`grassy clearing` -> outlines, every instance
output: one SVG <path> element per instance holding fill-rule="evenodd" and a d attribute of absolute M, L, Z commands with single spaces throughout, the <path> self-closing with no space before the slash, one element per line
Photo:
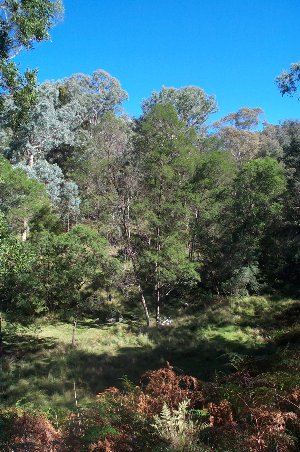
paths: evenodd
<path fill-rule="evenodd" d="M 9 332 L 7 327 L 4 336 L 4 355 L 1 362 L 0 397 L 0 405 L 13 406 L 39 407 L 46 411 L 50 406 L 57 410 L 65 410 L 74 406 L 74 393 L 73 386 L 75 381 L 79 402 L 83 404 L 92 400 L 96 393 L 112 385 L 120 386 L 124 375 L 137 382 L 144 370 L 159 368 L 168 361 L 178 368 L 205 380 L 214 378 L 216 372 L 229 373 L 238 360 L 251 355 L 274 356 L 280 348 L 290 349 L 299 345 L 300 333 L 299 321 L 300 303 L 294 300 L 269 297 L 245 297 L 240 299 L 218 300 L 206 306 L 199 307 L 199 303 L 192 303 L 189 308 L 190 312 L 183 312 L 179 309 L 171 327 L 146 329 L 142 323 L 134 321 L 112 325 L 97 322 L 93 319 L 84 319 L 78 323 L 76 334 L 76 348 L 71 347 L 72 333 L 72 323 L 45 320 L 35 325 L 34 329 L 24 329 L 18 332 Z"/>
<path fill-rule="evenodd" d="M 141 332 L 131 330 L 129 325 L 120 323 L 112 325 L 100 325 L 88 318 L 83 321 L 78 323 L 75 336 L 76 345 L 76 349 L 84 351 L 88 353 L 117 355 L 120 349 L 126 347 L 139 347 L 150 348 L 154 345 L 151 341 L 146 333 Z M 58 323 L 46 324 L 41 325 L 37 333 L 37 337 L 44 339 L 54 339 L 67 347 L 71 344 L 73 327 L 72 324 Z"/>

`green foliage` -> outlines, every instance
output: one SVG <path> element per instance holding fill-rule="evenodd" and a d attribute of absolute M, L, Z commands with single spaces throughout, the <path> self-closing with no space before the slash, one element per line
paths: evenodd
<path fill-rule="evenodd" d="M 56 82 L 46 82 L 38 87 L 38 101 L 30 108 L 26 121 L 19 120 L 13 128 L 15 133 L 10 133 L 11 126 L 10 122 L 11 116 L 15 110 L 14 99 L 8 96 L 5 101 L 1 119 L 1 123 L 9 135 L 8 146 L 4 151 L 13 161 L 27 161 L 32 155 L 35 159 L 49 159 L 62 166 L 63 162 L 62 156 L 66 153 L 71 154 L 73 150 L 79 147 L 83 148 L 89 145 L 90 135 L 90 129 L 103 115 L 117 111 L 120 105 L 127 98 L 127 94 L 121 87 L 119 81 L 103 70 L 97 70 L 92 75 L 78 74 Z"/>
<path fill-rule="evenodd" d="M 142 176 L 140 183 L 141 189 L 137 201 L 133 206 L 133 210 L 139 225 L 136 232 L 135 239 L 137 250 L 137 267 L 143 279 L 152 283 L 155 288 L 157 303 L 157 316 L 159 311 L 159 290 L 164 294 L 177 285 L 196 282 L 199 278 L 196 269 L 197 265 L 188 259 L 188 239 L 191 208 L 189 201 L 191 195 L 189 182 L 194 172 L 197 159 L 197 152 L 195 146 L 195 132 L 178 119 L 175 109 L 170 105 L 161 104 L 153 107 L 149 114 L 145 116 L 139 125 L 136 146 L 138 154 L 138 167 Z"/>
<path fill-rule="evenodd" d="M 6 62 L 0 59 L 0 89 L 2 93 L 0 97 L 0 110 L 5 110 L 5 99 L 3 93 L 11 93 L 15 106 L 13 114 L 10 118 L 10 123 L 12 127 L 15 127 L 19 121 L 24 121 L 28 120 L 29 110 L 38 100 L 37 85 L 37 70 L 26 70 L 23 76 L 21 75 L 15 63 L 11 61 Z"/>
<path fill-rule="evenodd" d="M 194 176 L 192 180 L 192 204 L 194 213 L 191 219 L 190 258 L 193 260 L 199 260 L 201 264 L 201 277 L 203 284 L 206 288 L 211 287 L 213 291 L 219 291 L 222 283 L 226 279 L 229 272 L 228 265 L 228 256 L 230 245 L 230 213 L 232 209 L 233 198 L 232 193 L 232 184 L 237 171 L 236 165 L 230 154 L 226 152 L 215 151 L 211 151 L 200 156 Z"/>
<path fill-rule="evenodd" d="M 254 217 L 258 228 L 268 221 L 270 215 L 279 214 L 282 207 L 278 201 L 278 197 L 283 194 L 286 187 L 286 181 L 283 170 L 279 163 L 273 159 L 266 157 L 267 158 L 254 160 L 244 165 L 235 181 L 237 212 L 238 219 L 247 217 L 247 222 L 253 223 Z"/>
<path fill-rule="evenodd" d="M 4 219 L 4 215 L 0 213 L 0 287 L 0 291 L 2 300 L 3 302 L 3 297 L 8 297 L 12 290 L 11 282 L 19 278 L 30 271 L 34 261 L 34 255 L 27 243 L 22 242 L 12 235 Z"/>
<path fill-rule="evenodd" d="M 104 426 L 106 427 L 100 426 L 91 426 L 85 431 L 84 436 L 84 441 L 89 444 L 92 444 L 97 442 L 98 440 L 107 438 L 105 437 L 107 436 L 113 436 L 118 435 L 118 430 L 115 428 L 111 426 Z"/>
<path fill-rule="evenodd" d="M 139 261 L 140 272 L 143 273 L 144 268 L 146 271 L 145 275 L 150 281 L 151 275 L 148 275 L 149 269 L 154 269 L 157 264 L 159 268 L 159 276 L 162 287 L 171 287 L 174 285 L 182 285 L 193 286 L 200 278 L 197 269 L 200 265 L 196 262 L 189 262 L 187 255 L 187 248 L 185 244 L 180 242 L 177 236 L 170 235 L 163 238 L 163 242 L 158 257 L 156 249 L 147 250 L 140 256 Z M 153 273 L 152 278 L 156 277 Z"/>
<path fill-rule="evenodd" d="M 3 307 L 12 317 L 38 315 L 47 311 L 62 310 L 67 309 L 75 314 L 86 308 L 84 302 L 88 295 L 87 289 L 91 285 L 95 288 L 103 288 L 110 285 L 118 273 L 118 262 L 107 255 L 107 242 L 99 236 L 97 232 L 85 226 L 78 225 L 69 231 L 58 235 L 45 231 L 33 234 L 32 241 L 23 242 L 10 235 L 1 239 L 0 244 L 0 285 Z"/>
<path fill-rule="evenodd" d="M 32 165 L 32 166 L 21 163 L 14 166 L 17 168 L 23 169 L 27 174 L 30 179 L 34 179 L 44 184 L 54 209 L 61 218 L 67 229 L 70 229 L 71 225 L 76 223 L 80 215 L 80 201 L 77 184 L 71 181 L 65 180 L 62 170 L 60 169 L 58 165 L 49 163 L 45 160 L 39 160 Z"/>
<path fill-rule="evenodd" d="M 81 211 L 85 218 L 92 223 L 104 234 L 109 237 L 112 244 L 120 242 L 122 218 L 125 208 L 130 211 L 132 198 L 135 193 L 137 177 L 137 171 L 132 164 L 132 146 L 131 139 L 133 134 L 132 125 L 125 117 L 118 118 L 111 112 L 103 115 L 95 124 L 91 125 L 90 138 L 85 149 L 80 148 L 66 159 L 56 156 L 71 177 L 75 180 L 79 187 L 81 199 Z M 124 205 L 124 200 L 128 203 L 128 207 Z"/>
<path fill-rule="evenodd" d="M 18 54 L 22 48 L 31 49 L 34 43 L 49 39 L 49 29 L 53 26 L 63 9 L 62 4 L 60 0 L 29 0 L 25 2 L 17 0 L 9 0 L 2 3 L 0 11 L 0 23 L 1 27 L 0 38 L 0 81 L 1 103 L 2 109 L 4 104 L 4 95 L 11 94 L 17 107 L 14 117 L 15 120 L 26 119 L 30 108 L 37 100 L 36 86 L 37 82 L 36 74 L 36 70 L 27 70 L 23 76 L 20 74 L 16 64 L 10 60 Z"/>
<path fill-rule="evenodd" d="M 0 304 L 2 323 L 0 350 L 0 404 L 14 404 L 17 409 L 0 411 L 1 446 L 17 447 L 30 437 L 37 448 L 61 444 L 69 450 L 209 450 L 285 450 L 295 446 L 299 433 L 299 309 L 298 302 L 267 297 L 244 297 L 275 288 L 299 293 L 300 244 L 300 130 L 299 121 L 286 121 L 277 126 L 266 124 L 259 130 L 261 108 L 242 108 L 208 127 L 204 125 L 209 115 L 216 111 L 216 100 L 197 87 L 163 88 L 143 101 L 143 116 L 135 121 L 122 114 L 121 106 L 127 95 L 116 78 L 101 69 L 91 75 L 77 74 L 59 81 L 37 85 L 37 71 L 28 69 L 22 76 L 12 59 L 22 48 L 31 49 L 35 43 L 49 38 L 49 30 L 63 10 L 60 0 L 4 0 L 0 7 L 0 150 L 12 163 L 0 157 Z M 210 384 L 200 384 L 196 378 L 176 375 L 171 366 L 145 374 L 152 381 L 144 386 L 136 386 L 138 376 L 150 366 L 156 368 L 171 358 L 178 367 L 192 369 Z M 300 67 L 298 62 L 276 79 L 281 93 L 293 95 L 298 91 Z M 84 407 L 84 401 L 114 382 L 126 390 L 112 389 L 99 396 L 98 403 Z M 135 303 L 139 294 L 147 319 L 148 330 L 142 327 Z M 123 313 L 123 321 L 114 325 L 106 320 L 113 308 Z M 146 305 L 155 306 L 158 329 L 151 328 Z M 172 319 L 167 328 L 160 321 L 160 305 Z M 81 404 L 74 412 L 75 382 Z M 39 329 L 25 327 L 39 318 Z M 65 423 L 67 409 L 74 411 Z M 240 298 L 222 298 L 234 294 Z M 43 408 L 43 417 L 35 408 Z"/>
<path fill-rule="evenodd" d="M 278 138 L 282 149 L 282 161 L 284 165 L 287 179 L 287 188 L 283 201 L 283 210 L 281 215 L 277 217 L 270 229 L 264 244 L 264 268 L 269 280 L 275 281 L 275 287 L 280 287 L 287 291 L 297 293 L 300 267 L 299 255 L 299 197 L 300 169 L 299 155 L 300 143 L 300 130 L 298 121 L 285 121 L 277 131 Z"/>
<path fill-rule="evenodd" d="M 292 96 L 297 93 L 300 80 L 300 63 L 298 62 L 296 63 L 291 64 L 290 70 L 289 72 L 285 71 L 284 71 L 277 77 L 276 78 L 276 82 L 279 89 L 282 95 L 282 96 L 286 94 Z"/>
<path fill-rule="evenodd" d="M 154 422 L 153 426 L 163 440 L 170 445 L 169 450 L 176 451 L 194 451 L 199 450 L 197 446 L 197 442 L 198 428 L 196 423 L 191 418 L 191 416 L 188 410 L 189 400 L 185 400 L 179 404 L 178 409 L 170 409 L 165 403 L 162 409 L 161 414 L 154 416 Z"/>
<path fill-rule="evenodd" d="M 12 410 L 2 410 L 1 408 L 0 413 L 0 428 L 1 434 L 0 441 L 0 445 L 4 447 L 10 440 L 13 434 L 13 423 L 17 417 L 18 414 L 17 414 L 16 410 L 10 409 Z"/>
<path fill-rule="evenodd" d="M 239 268 L 233 271 L 233 275 L 223 286 L 225 291 L 232 294 L 244 296 L 249 294 L 258 293 L 260 292 L 262 285 L 259 280 L 259 275 L 260 271 L 257 265 L 251 265 Z"/>
<path fill-rule="evenodd" d="M 68 307 L 69 313 L 84 309 L 84 301 L 86 297 L 85 290 L 92 284 L 94 288 L 99 287 L 103 288 L 111 283 L 113 279 L 117 274 L 118 266 L 117 261 L 109 257 L 107 253 L 107 242 L 94 230 L 82 225 L 78 225 L 71 229 L 69 232 L 57 235 L 51 234 L 45 232 L 36 237 L 32 246 L 35 250 L 37 256 L 41 256 L 36 261 L 34 267 L 34 279 L 32 283 L 37 282 L 41 291 L 41 298 L 45 300 L 46 305 L 49 310 L 62 310 Z M 27 297 L 33 288 L 29 286 Z"/>
<path fill-rule="evenodd" d="M 0 201 L 1 209 L 7 216 L 8 222 L 16 232 L 22 233 L 24 226 L 24 221 L 25 219 L 30 227 L 30 221 L 43 210 L 50 210 L 50 206 L 45 189 L 41 184 L 28 178 L 24 171 L 18 169 L 14 169 L 10 163 L 2 157 L 0 159 Z"/>
<path fill-rule="evenodd" d="M 248 108 L 244 107 L 239 109 L 236 113 L 230 113 L 220 120 L 218 122 L 214 123 L 214 127 L 219 127 L 230 126 L 235 128 L 239 130 L 249 130 L 258 126 L 260 122 L 259 116 L 263 114 L 263 110 L 260 108 Z"/>
<path fill-rule="evenodd" d="M 11 58 L 21 47 L 32 48 L 35 41 L 41 41 L 49 38 L 49 30 L 56 20 L 57 14 L 62 12 L 62 5 L 60 1 L 42 0 L 29 0 L 25 2 L 21 2 L 18 0 L 7 0 L 1 7 L 1 42 L 0 52 L 1 58 L 6 59 Z"/>
<path fill-rule="evenodd" d="M 201 88 L 193 86 L 189 86 L 179 89 L 163 87 L 159 93 L 154 91 L 150 97 L 144 101 L 142 106 L 144 114 L 148 114 L 156 105 L 160 104 L 173 106 L 177 113 L 179 119 L 188 127 L 194 127 L 199 130 L 200 128 L 206 120 L 209 114 L 213 113 L 217 110 L 217 105 L 213 96 L 207 95 Z"/>
<path fill-rule="evenodd" d="M 286 180 L 282 166 L 273 159 L 266 157 L 267 158 L 253 160 L 244 165 L 237 176 L 234 183 L 235 196 L 233 206 L 233 220 L 234 224 L 232 245 L 235 255 L 235 268 L 232 276 L 234 281 L 243 280 L 246 274 L 244 269 L 247 267 L 252 269 L 248 275 L 253 282 L 255 286 L 254 276 L 259 274 L 258 268 L 253 272 L 261 257 L 262 243 L 274 222 L 279 219 L 283 212 L 283 198 L 286 188 Z"/>

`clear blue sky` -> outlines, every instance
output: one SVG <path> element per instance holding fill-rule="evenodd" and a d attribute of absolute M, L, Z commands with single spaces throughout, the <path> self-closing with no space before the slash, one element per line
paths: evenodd
<path fill-rule="evenodd" d="M 282 98 L 274 83 L 275 76 L 292 63 L 300 60 L 300 37 L 299 33 L 300 1 L 295 0 L 64 0 L 65 10 L 64 20 L 52 30 L 52 42 L 38 44 L 35 49 L 19 56 L 21 67 L 39 67 L 39 81 L 61 79 L 77 72 L 90 73 L 97 69 L 104 69 L 119 79 L 124 89 L 128 91 L 130 99 L 124 106 L 131 115 L 139 116 L 141 100 L 149 95 L 154 90 L 159 90 L 162 85 L 178 87 L 189 85 L 201 86 L 207 93 L 216 95 L 220 111 L 213 117 L 216 119 L 243 106 L 260 107 L 265 110 L 267 121 L 274 123 L 284 119 L 300 119 L 300 102 L 295 98 Z"/>

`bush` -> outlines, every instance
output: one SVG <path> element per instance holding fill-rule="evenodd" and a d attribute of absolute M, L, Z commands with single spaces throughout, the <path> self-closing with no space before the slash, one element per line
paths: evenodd
<path fill-rule="evenodd" d="M 172 409 L 177 409 L 180 403 L 187 399 L 190 400 L 190 406 L 194 408 L 203 408 L 203 395 L 201 390 L 200 383 L 196 378 L 184 375 L 176 375 L 172 367 L 168 363 L 168 366 L 159 370 L 146 372 L 141 379 L 143 390 L 140 396 L 139 403 L 140 411 L 148 415 L 159 414 L 165 404 Z"/>
<path fill-rule="evenodd" d="M 235 270 L 231 279 L 224 284 L 224 291 L 230 294 L 242 296 L 246 296 L 250 294 L 255 294 L 259 293 L 262 287 L 262 284 L 259 279 L 260 275 L 260 269 L 255 265 L 248 265 Z"/>
<path fill-rule="evenodd" d="M 54 450 L 54 445 L 60 439 L 60 434 L 43 415 L 27 413 L 23 411 L 15 409 L 9 410 L 1 410 L 0 415 L 0 424 L 1 430 L 0 445 L 3 450 L 17 450 L 22 449 L 28 451 L 36 451 L 47 452 L 50 450 Z"/>
<path fill-rule="evenodd" d="M 187 399 L 179 403 L 178 409 L 169 409 L 165 402 L 160 415 L 154 415 L 154 422 L 153 426 L 163 440 L 170 445 L 170 450 L 178 451 L 199 451 L 198 447 L 197 447 L 199 426 L 192 419 L 188 407 L 191 402 Z"/>

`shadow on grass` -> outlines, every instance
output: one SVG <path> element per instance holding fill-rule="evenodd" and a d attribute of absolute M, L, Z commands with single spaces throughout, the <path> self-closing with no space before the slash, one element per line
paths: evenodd
<path fill-rule="evenodd" d="M 79 400 L 83 403 L 91 399 L 98 393 L 110 386 L 121 386 L 124 375 L 136 384 L 144 372 L 165 366 L 167 361 L 181 372 L 193 375 L 203 380 L 212 380 L 217 372 L 225 374 L 233 370 L 229 363 L 231 354 L 249 355 L 258 351 L 238 341 L 227 340 L 222 336 L 215 336 L 211 339 L 195 339 L 193 332 L 193 325 L 185 325 L 158 330 L 154 328 L 146 330 L 154 343 L 153 347 L 147 346 L 121 347 L 116 355 L 110 355 L 106 353 L 93 353 L 61 344 L 51 338 L 43 339 L 28 334 L 8 335 L 4 336 L 4 355 L 1 360 L 0 383 L 0 405 L 12 406 L 16 404 L 22 406 L 32 405 L 36 408 L 74 408 L 74 397 L 73 386 L 75 381 Z M 131 330 L 142 332 L 141 327 L 136 324 L 131 324 Z"/>
<path fill-rule="evenodd" d="M 235 315 L 241 315 L 241 319 L 237 321 L 237 324 L 242 327 L 253 327 L 262 329 L 266 333 L 274 331 L 274 330 L 293 325 L 299 322 L 300 314 L 300 304 L 299 300 L 290 300 L 286 306 L 281 302 L 283 301 L 286 305 L 286 300 L 282 300 L 279 296 L 268 296 L 268 299 L 271 303 L 264 305 L 259 297 L 258 297 L 256 301 L 254 296 L 249 304 L 250 312 L 247 309 L 247 302 L 241 307 L 241 311 L 236 310 Z M 226 301 L 226 302 L 228 306 L 228 301 Z"/>
<path fill-rule="evenodd" d="M 50 350 L 56 347 L 57 341 L 53 338 L 40 338 L 35 335 L 23 334 L 9 334 L 5 333 L 7 334 L 3 334 L 3 353 L 4 357 L 10 357 L 15 360 L 20 359 L 24 356 L 28 356 L 30 354 L 34 354 L 39 352 L 42 350 Z"/>

